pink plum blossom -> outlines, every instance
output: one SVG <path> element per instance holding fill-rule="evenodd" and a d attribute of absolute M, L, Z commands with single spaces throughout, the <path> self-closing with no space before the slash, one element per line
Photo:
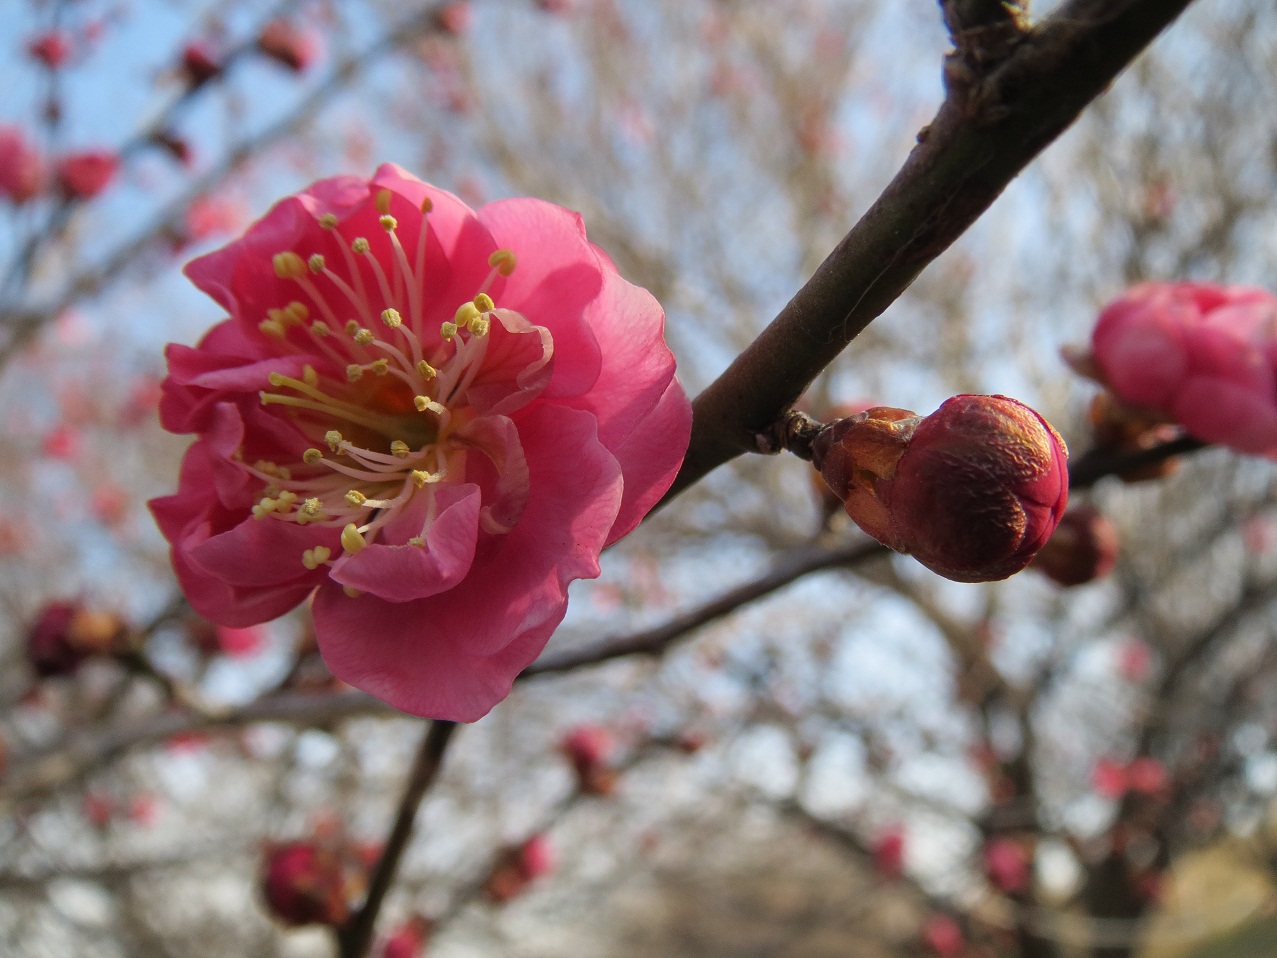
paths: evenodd
<path fill-rule="evenodd" d="M 258 37 L 257 46 L 262 54 L 295 73 L 303 73 L 323 55 L 323 39 L 319 32 L 308 25 L 283 18 L 277 18 L 266 25 Z"/>
<path fill-rule="evenodd" d="M 230 314 L 194 348 L 171 344 L 160 412 L 165 429 L 199 436 L 184 458 L 177 494 L 150 502 L 182 586 L 196 611 L 222 625 L 241 628 L 277 617 L 314 594 L 313 613 L 319 647 L 334 675 L 411 713 L 471 722 L 507 695 L 516 675 L 537 656 L 566 612 L 568 582 L 599 575 L 599 551 L 633 529 L 673 481 L 688 442 L 691 412 L 663 337 L 663 312 L 649 293 L 622 280 L 608 257 L 588 241 L 578 215 L 536 199 L 506 199 L 473 212 L 457 198 L 387 164 L 370 181 L 349 176 L 325 180 L 278 204 L 242 238 L 187 265 L 187 276 Z"/>
<path fill-rule="evenodd" d="M 1206 442 L 1224 444 L 1240 452 L 1277 457 L 1277 296 L 1258 288 L 1186 282 L 1182 283 L 1148 283 L 1135 286 L 1104 309 L 1093 332 L 1091 357 L 1103 381 L 1123 404 L 1157 414 L 1184 427 L 1189 434 Z"/>
<path fill-rule="evenodd" d="M 904 868 L 905 834 L 901 826 L 893 826 L 879 835 L 872 847 L 872 853 L 876 870 L 886 878 L 896 879 L 902 876 Z"/>
<path fill-rule="evenodd" d="M 71 40 L 68 34 L 63 31 L 54 30 L 36 36 L 28 43 L 27 48 L 30 55 L 44 64 L 51 69 L 56 69 L 62 66 L 69 60 L 73 49 Z"/>

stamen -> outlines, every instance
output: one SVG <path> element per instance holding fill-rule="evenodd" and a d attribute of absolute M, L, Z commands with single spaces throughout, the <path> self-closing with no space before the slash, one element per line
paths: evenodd
<path fill-rule="evenodd" d="M 346 596 L 353 599 L 361 596 L 362 592 L 354 587 L 348 586 L 343 586 L 343 591 Z"/>
<path fill-rule="evenodd" d="M 375 207 L 380 214 L 388 214 L 392 197 L 392 192 L 388 189 L 384 188 L 375 193 L 374 202 Z"/>
<path fill-rule="evenodd" d="M 411 453 L 411 447 L 405 442 L 401 440 L 393 440 L 390 447 L 392 455 L 400 459 L 406 459 Z"/>
<path fill-rule="evenodd" d="M 421 211 L 424 215 L 433 211 L 433 203 L 430 197 L 426 195 L 421 202 Z"/>
<path fill-rule="evenodd" d="M 308 465 L 314 465 L 319 463 L 323 458 L 321 450 L 314 448 L 308 448 L 303 454 L 303 462 Z"/>
<path fill-rule="evenodd" d="M 352 251 L 359 255 L 367 255 L 370 251 L 370 245 L 368 240 L 363 237 L 357 237 L 352 241 L 351 246 Z"/>
<path fill-rule="evenodd" d="M 299 524 L 304 525 L 310 522 L 319 521 L 325 518 L 322 509 L 321 499 L 313 497 L 305 500 L 296 513 L 296 520 Z"/>
<path fill-rule="evenodd" d="M 319 378 L 317 373 L 313 366 L 306 364 L 303 368 L 303 381 L 308 385 L 312 387 L 317 387 L 319 383 Z"/>
<path fill-rule="evenodd" d="M 485 293 L 480 293 L 473 298 L 473 305 L 482 313 L 490 312 L 495 308 L 495 304 L 491 297 Z"/>
<path fill-rule="evenodd" d="M 290 251 L 285 251 L 275 254 L 272 258 L 272 263 L 276 276 L 281 279 L 297 279 L 304 275 L 306 270 L 305 264 L 297 253 Z"/>
<path fill-rule="evenodd" d="M 481 314 L 479 307 L 473 302 L 468 302 L 463 304 L 457 310 L 454 317 L 454 326 L 459 327 L 467 327 L 472 319 L 480 318 Z"/>
<path fill-rule="evenodd" d="M 302 559 L 302 563 L 305 568 L 312 571 L 316 570 L 321 565 L 327 563 L 331 555 L 331 551 L 328 547 L 322 546 L 318 546 L 312 549 L 308 549 L 303 552 Z"/>
<path fill-rule="evenodd" d="M 402 325 L 402 318 L 400 313 L 395 308 L 388 308 L 382 312 L 381 317 L 386 326 L 392 329 L 399 329 Z"/>
<path fill-rule="evenodd" d="M 423 359 L 416 363 L 416 370 L 422 376 L 423 380 L 429 381 L 437 375 L 437 370 Z"/>
<path fill-rule="evenodd" d="M 357 508 L 363 506 L 367 501 L 367 496 L 358 490 L 352 489 L 345 494 L 345 501 L 350 505 Z"/>
<path fill-rule="evenodd" d="M 363 367 L 358 364 L 349 364 L 346 368 L 346 375 L 349 382 L 353 383 L 362 379 L 363 375 Z"/>
<path fill-rule="evenodd" d="M 329 430 L 325 435 L 325 440 L 331 451 L 335 453 L 339 452 L 344 441 L 342 434 L 336 430 Z"/>
<path fill-rule="evenodd" d="M 517 256 L 511 249 L 499 249 L 490 255 L 488 262 L 489 266 L 494 268 L 501 276 L 508 277 L 513 273 L 517 265 Z"/>
<path fill-rule="evenodd" d="M 325 338 L 331 335 L 331 330 L 327 323 L 321 320 L 316 320 L 310 327 L 311 332 L 320 338 Z"/>
<path fill-rule="evenodd" d="M 439 402 L 433 400 L 427 396 L 419 395 L 414 397 L 414 404 L 419 412 L 431 411 L 441 415 L 447 413 L 447 408 Z"/>
<path fill-rule="evenodd" d="M 320 273 L 324 270 L 326 262 L 325 258 L 322 254 L 316 253 L 309 257 L 308 262 L 308 267 L 312 273 L 316 274 Z"/>
<path fill-rule="evenodd" d="M 451 322 L 445 322 L 441 324 L 440 335 L 446 341 L 450 341 L 456 336 L 458 329 L 458 324 Z"/>
<path fill-rule="evenodd" d="M 283 340 L 286 336 L 286 331 L 283 326 L 278 320 L 272 319 L 267 319 L 258 324 L 258 329 L 269 337 Z"/>
<path fill-rule="evenodd" d="M 354 339 L 357 344 L 363 346 L 370 345 L 374 339 L 373 333 L 368 328 L 359 328 L 354 335 Z"/>
<path fill-rule="evenodd" d="M 341 545 L 346 552 L 352 555 L 357 553 L 367 546 L 367 542 L 354 523 L 349 523 L 343 529 L 340 538 Z"/>
<path fill-rule="evenodd" d="M 268 514 L 275 512 L 278 504 L 276 500 L 269 497 L 263 497 L 257 504 L 252 507 L 251 512 L 254 519 L 258 520 L 262 519 Z"/>
<path fill-rule="evenodd" d="M 438 474 L 434 474 L 424 470 L 414 470 L 410 472 L 409 476 L 414 485 L 419 489 L 425 488 L 429 484 L 441 481 L 442 475 Z"/>
<path fill-rule="evenodd" d="M 396 218 L 388 214 L 386 215 L 382 215 L 379 219 L 379 224 L 388 232 L 392 232 L 397 228 L 398 222 Z"/>
<path fill-rule="evenodd" d="M 338 225 L 338 219 L 336 215 L 330 212 L 322 215 L 319 220 L 320 226 L 326 230 L 332 230 Z"/>
<path fill-rule="evenodd" d="M 344 324 L 344 331 L 353 338 L 359 331 L 361 327 L 357 320 L 351 319 Z"/>

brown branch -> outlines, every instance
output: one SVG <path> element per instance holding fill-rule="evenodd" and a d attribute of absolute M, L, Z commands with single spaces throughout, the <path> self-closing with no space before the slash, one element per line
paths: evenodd
<path fill-rule="evenodd" d="M 538 675 L 570 671 L 579 667 L 632 655 L 656 656 L 662 654 L 676 641 L 692 631 L 775 591 L 812 572 L 857 564 L 875 556 L 886 554 L 886 549 L 876 542 L 861 540 L 830 549 L 810 548 L 791 555 L 760 577 L 729 591 L 720 597 L 654 628 L 623 637 L 606 639 L 595 645 L 544 655 L 520 674 L 520 680 Z"/>
<path fill-rule="evenodd" d="M 395 820 L 372 874 L 364 903 L 338 935 L 341 958 L 363 958 L 370 946 L 377 917 L 396 875 L 400 861 L 412 835 L 419 806 L 441 770 L 448 744 L 457 727 L 455 722 L 436 720 L 431 722 L 424 736 L 398 808 Z"/>
<path fill-rule="evenodd" d="M 947 96 L 932 124 L 919 134 L 919 143 L 891 184 L 769 326 L 695 402 L 691 444 L 682 468 L 664 502 L 668 501 L 720 465 L 745 452 L 757 451 L 757 438 L 795 402 L 817 375 L 983 213 L 1027 164 L 1075 120 L 1080 113 L 1192 0 L 1071 0 L 1007 50 L 1004 58 L 973 71 L 971 56 L 951 56 L 946 68 Z"/>

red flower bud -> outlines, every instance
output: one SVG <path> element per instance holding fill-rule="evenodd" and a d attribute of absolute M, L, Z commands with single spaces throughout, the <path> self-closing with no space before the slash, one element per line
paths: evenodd
<path fill-rule="evenodd" d="M 1119 545 L 1117 529 L 1112 522 L 1095 508 L 1083 505 L 1068 511 L 1061 520 L 1055 532 L 1032 562 L 1033 568 L 1062 586 L 1075 586 L 1103 578 L 1111 572 L 1116 562 Z"/>
<path fill-rule="evenodd" d="M 455 0 L 441 7 L 436 14 L 436 22 L 441 30 L 452 35 L 461 35 L 468 31 L 472 22 L 472 11 L 469 4 L 466 0 Z"/>
<path fill-rule="evenodd" d="M 923 419 L 910 411 L 878 406 L 828 426 L 815 440 L 813 460 L 854 521 L 874 538 L 898 552 L 910 554 L 934 572 L 956 581 L 972 582 L 1004 579 L 1024 568 L 1055 530 L 1068 500 L 1067 447 L 1049 423 L 1028 406 L 1003 396 L 959 395 L 948 400 L 933 414 Z"/>
<path fill-rule="evenodd" d="M 905 836 L 902 827 L 894 826 L 879 836 L 873 845 L 872 852 L 875 866 L 879 873 L 890 880 L 898 878 L 903 874 L 904 862 Z"/>
<path fill-rule="evenodd" d="M 68 197 L 84 200 L 91 199 L 104 191 L 114 179 L 118 166 L 118 159 L 114 153 L 104 150 L 90 150 L 69 154 L 59 160 L 55 171 L 59 187 Z"/>
<path fill-rule="evenodd" d="M 286 924 L 296 926 L 315 924 L 340 927 L 349 915 L 347 869 L 342 857 L 334 851 L 311 841 L 299 841 L 268 849 L 263 882 L 264 896 L 272 914 Z"/>
<path fill-rule="evenodd" d="M 125 624 L 113 613 L 92 610 L 72 602 L 54 602 L 45 606 L 29 630 L 27 637 L 27 656 L 38 676 L 45 677 L 71 675 L 87 659 L 97 654 L 107 654 L 118 648 L 125 634 Z"/>
<path fill-rule="evenodd" d="M 22 204 L 31 199 L 43 189 L 47 178 L 47 170 L 45 160 L 34 146 L 30 143 L 22 129 L 15 126 L 0 124 L 0 196 L 15 204 Z"/>
<path fill-rule="evenodd" d="M 606 796 L 613 792 L 616 782 L 616 773 L 609 765 L 615 748 L 615 741 L 608 729 L 595 725 L 580 725 L 573 729 L 562 741 L 560 748 L 571 763 L 576 774 L 580 789 L 583 793 Z"/>
<path fill-rule="evenodd" d="M 994 838 L 984 849 L 984 862 L 986 874 L 993 885 L 1007 893 L 1019 893 L 1028 889 L 1031 879 L 1030 862 L 1025 850 L 1019 843 L 1007 838 Z"/>
<path fill-rule="evenodd" d="M 272 21 L 265 26 L 258 38 L 257 45 L 261 53 L 296 73 L 304 72 L 321 56 L 323 44 L 320 35 L 313 29 L 281 18 Z"/>
<path fill-rule="evenodd" d="M 947 915 L 936 914 L 928 918 L 921 931 L 921 936 L 928 949 L 939 958 L 955 958 L 965 951 L 965 939 L 961 928 L 955 919 Z"/>
<path fill-rule="evenodd" d="M 546 836 L 538 834 L 533 836 L 519 846 L 507 849 L 499 858 L 485 883 L 485 892 L 491 900 L 497 903 L 504 903 L 521 894 L 529 883 L 540 877 L 553 871 L 557 863 L 555 851 Z"/>
<path fill-rule="evenodd" d="M 70 37 L 62 31 L 51 31 L 33 38 L 28 44 L 27 48 L 30 55 L 44 64 L 51 69 L 56 69 L 66 63 L 71 56 L 72 48 Z"/>
<path fill-rule="evenodd" d="M 221 73 L 222 64 L 212 45 L 205 41 L 196 40 L 190 42 L 183 48 L 181 56 L 181 71 L 188 85 L 192 88 L 196 88 L 215 78 Z"/>

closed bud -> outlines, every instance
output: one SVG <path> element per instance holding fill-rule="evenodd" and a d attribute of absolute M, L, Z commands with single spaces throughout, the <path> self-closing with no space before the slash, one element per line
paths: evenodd
<path fill-rule="evenodd" d="M 339 853 L 316 841 L 299 841 L 268 848 L 263 877 L 263 892 L 271 913 L 283 923 L 293 926 L 315 924 L 339 927 L 346 921 L 349 911 L 347 864 Z"/>
<path fill-rule="evenodd" d="M 1033 560 L 1032 567 L 1062 586 L 1077 586 L 1105 577 L 1111 572 L 1116 562 L 1119 546 L 1119 539 L 1116 527 L 1107 517 L 1091 506 L 1080 506 L 1068 511 L 1061 520 L 1055 532 Z"/>
<path fill-rule="evenodd" d="M 122 647 L 126 629 L 124 623 L 113 613 L 90 609 L 73 602 L 56 602 L 45 605 L 27 632 L 27 656 L 38 676 L 45 677 L 71 675 L 87 659 L 95 655 L 111 654 Z"/>
<path fill-rule="evenodd" d="M 492 902 L 504 903 L 520 895 L 529 883 L 553 871 L 557 864 L 555 851 L 546 835 L 536 834 L 519 846 L 506 849 L 499 858 L 484 885 L 485 892 Z"/>
<path fill-rule="evenodd" d="M 924 418 L 904 409 L 877 406 L 826 427 L 813 443 L 814 462 L 853 520 L 871 536 L 894 550 L 911 555 L 928 568 L 954 581 L 973 582 L 1004 579 L 1023 569 L 1053 533 L 1063 513 L 1068 491 L 1066 444 L 1044 418 L 1023 403 L 1001 396 L 961 395 L 947 400 L 936 412 Z"/>
<path fill-rule="evenodd" d="M 595 725 L 580 725 L 571 730 L 561 742 L 560 749 L 572 764 L 581 791 L 587 794 L 606 796 L 614 792 L 616 781 L 616 772 L 610 765 L 616 745 L 611 734 L 606 728 Z"/>

